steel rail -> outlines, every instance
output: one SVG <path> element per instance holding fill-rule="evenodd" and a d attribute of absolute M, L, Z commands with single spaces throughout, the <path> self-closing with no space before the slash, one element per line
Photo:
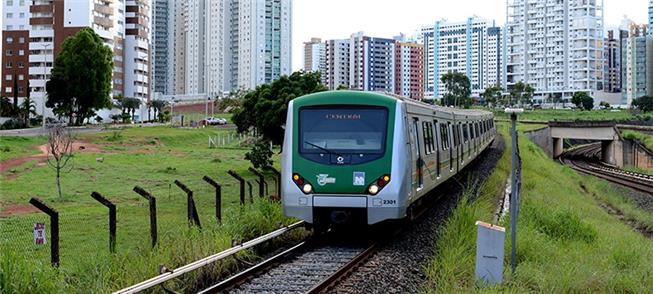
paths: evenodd
<path fill-rule="evenodd" d="M 306 292 L 308 294 L 323 293 L 332 288 L 340 281 L 350 273 L 355 270 L 356 267 L 365 261 L 378 249 L 379 243 L 375 242 L 366 249 L 351 260 L 341 267 L 322 282 L 316 285 Z"/>
<path fill-rule="evenodd" d="M 595 144 L 591 144 L 568 152 L 562 155 L 560 159 L 561 163 L 565 164 L 582 173 L 604 179 L 648 194 L 653 195 L 653 183 L 650 176 L 617 169 L 605 164 L 598 164 L 576 159 L 578 157 L 586 156 L 595 153 L 597 148 L 601 148 Z"/>
<path fill-rule="evenodd" d="M 213 255 L 209 256 L 173 270 L 139 283 L 115 292 L 113 293 L 136 293 L 160 284 L 194 270 L 233 255 L 239 252 L 275 238 L 289 231 L 304 225 L 304 221 L 300 221 L 290 225 L 251 240 Z"/>
<path fill-rule="evenodd" d="M 237 286 L 243 283 L 249 279 L 257 273 L 262 271 L 272 266 L 281 261 L 282 259 L 306 246 L 307 241 L 303 241 L 298 244 L 280 253 L 237 274 L 221 282 L 203 290 L 197 293 L 199 294 L 223 292 L 227 290 Z"/>

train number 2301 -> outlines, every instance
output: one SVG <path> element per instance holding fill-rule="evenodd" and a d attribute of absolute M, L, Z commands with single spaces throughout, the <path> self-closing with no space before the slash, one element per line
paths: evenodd
<path fill-rule="evenodd" d="M 396 204 L 396 200 L 383 200 L 383 205 L 394 205 Z"/>

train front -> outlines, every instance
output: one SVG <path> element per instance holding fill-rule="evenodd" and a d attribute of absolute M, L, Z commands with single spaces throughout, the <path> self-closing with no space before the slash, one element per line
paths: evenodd
<path fill-rule="evenodd" d="M 388 219 L 397 219 L 405 216 L 406 198 L 401 196 L 410 193 L 403 187 L 409 187 L 405 165 L 409 157 L 405 143 L 399 145 L 395 142 L 405 142 L 401 100 L 380 94 L 348 91 L 332 91 L 308 95 L 293 100 L 289 104 L 282 158 L 282 201 L 285 214 L 319 226 L 355 224 L 373 224 Z"/>

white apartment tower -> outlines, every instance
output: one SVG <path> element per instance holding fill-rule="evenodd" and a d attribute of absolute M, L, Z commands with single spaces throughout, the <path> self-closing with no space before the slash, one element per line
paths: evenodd
<path fill-rule="evenodd" d="M 326 43 L 323 43 L 320 38 L 311 38 L 310 42 L 304 42 L 304 65 L 303 69 L 307 72 L 320 72 L 322 76 L 322 81 L 325 82 L 326 52 Z"/>
<path fill-rule="evenodd" d="M 508 37 L 506 46 L 507 54 L 507 87 L 521 81 L 528 83 L 536 89 L 536 96 L 546 97 L 553 96 L 568 98 L 575 92 L 582 91 L 592 93 L 603 89 L 603 9 L 601 0 L 507 0 L 507 19 L 506 24 Z"/>
<path fill-rule="evenodd" d="M 334 90 L 342 86 L 349 88 L 349 64 L 350 46 L 349 39 L 335 39 L 325 41 L 325 73 L 323 78 L 325 84 L 329 89 Z"/>
<path fill-rule="evenodd" d="M 45 81 L 49 79 L 54 59 L 60 51 L 64 39 L 77 33 L 83 28 L 91 28 L 100 36 L 106 45 L 112 49 L 114 65 L 112 79 L 112 94 L 140 98 L 145 100 L 149 98 L 149 46 L 150 8 L 148 0 L 128 0 L 122 1 L 100 0 L 4 0 L 3 5 L 2 28 L 3 48 L 13 48 L 2 53 L 3 66 L 2 95 L 13 97 L 13 87 L 5 86 L 13 83 L 14 76 L 18 83 L 18 93 L 21 98 L 30 95 L 37 104 L 37 112 L 41 113 L 45 95 Z M 53 115 L 49 110 L 44 114 Z"/>
<path fill-rule="evenodd" d="M 175 16 L 170 21 L 169 35 L 175 37 L 169 43 L 169 59 L 172 65 L 168 67 L 172 74 L 168 83 L 173 90 L 168 94 L 202 94 L 213 97 L 235 89 L 252 89 L 259 85 L 272 82 L 280 77 L 291 73 L 291 0 L 189 0 L 187 1 L 174 1 L 173 10 L 168 13 Z"/>
<path fill-rule="evenodd" d="M 469 78 L 473 95 L 477 96 L 491 85 L 502 84 L 502 53 L 503 43 L 502 30 L 491 22 L 477 17 L 471 17 L 464 21 L 458 22 L 436 21 L 433 26 L 426 26 L 422 28 L 422 38 L 424 43 L 425 65 L 424 77 L 425 81 L 425 98 L 442 98 L 446 90 L 445 86 L 441 81 L 441 77 L 450 72 L 458 72 L 463 73 Z"/>

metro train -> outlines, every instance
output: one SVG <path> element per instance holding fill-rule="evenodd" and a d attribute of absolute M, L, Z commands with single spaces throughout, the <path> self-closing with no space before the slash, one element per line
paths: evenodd
<path fill-rule="evenodd" d="M 282 171 L 281 190 L 283 210 L 286 215 L 298 218 L 316 226 L 325 226 L 351 224 L 374 224 L 387 220 L 407 218 L 414 206 L 428 193 L 460 171 L 492 143 L 496 134 L 492 113 L 487 111 L 458 109 L 436 106 L 389 94 L 354 91 L 327 91 L 299 97 L 289 102 L 281 162 Z"/>

